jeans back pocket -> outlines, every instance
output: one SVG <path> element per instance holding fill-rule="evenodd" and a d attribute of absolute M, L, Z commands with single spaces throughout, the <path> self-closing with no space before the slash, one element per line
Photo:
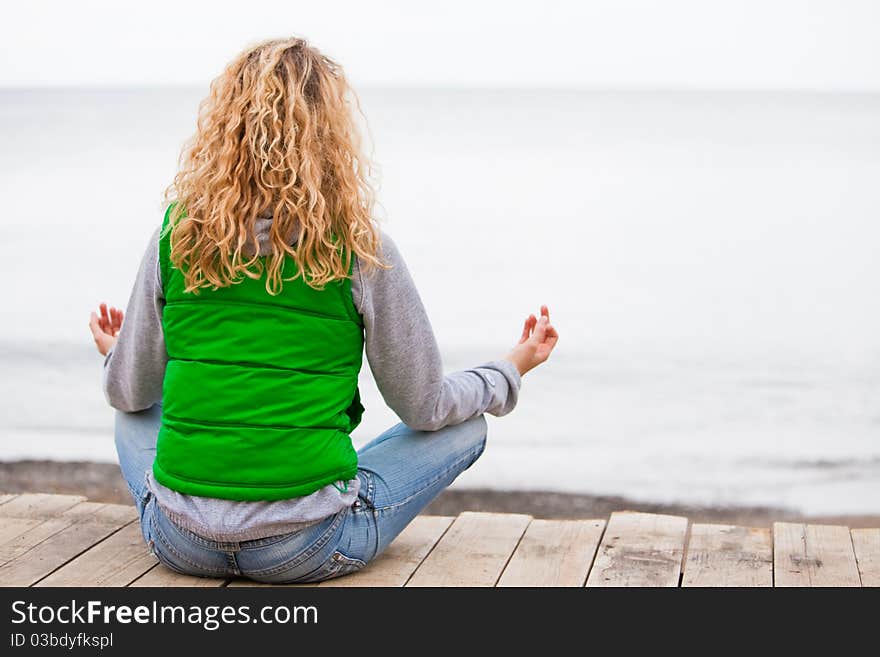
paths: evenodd
<path fill-rule="evenodd" d="M 365 566 L 366 562 L 362 560 L 350 557 L 337 550 L 332 553 L 332 554 L 320 567 L 304 576 L 297 581 L 306 582 L 317 582 L 342 576 L 356 572 Z"/>

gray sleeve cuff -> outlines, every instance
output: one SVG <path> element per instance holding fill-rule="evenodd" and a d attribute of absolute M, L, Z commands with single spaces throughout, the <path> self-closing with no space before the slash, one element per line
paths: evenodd
<path fill-rule="evenodd" d="M 514 365 L 510 361 L 503 359 L 488 362 L 473 369 L 478 375 L 486 381 L 491 398 L 486 406 L 485 412 L 497 416 L 502 416 L 511 412 L 516 406 L 522 382 L 520 374 Z"/>
<path fill-rule="evenodd" d="M 493 369 L 504 375 L 510 386 L 518 391 L 521 388 L 522 382 L 521 376 L 516 367 L 511 361 L 504 359 L 489 362 L 479 367 Z"/>

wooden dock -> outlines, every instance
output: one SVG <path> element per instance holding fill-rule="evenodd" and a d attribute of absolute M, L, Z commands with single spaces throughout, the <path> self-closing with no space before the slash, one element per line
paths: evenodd
<path fill-rule="evenodd" d="M 708 524 L 690 524 L 685 517 L 625 512 L 613 513 L 608 520 L 542 520 L 523 515 L 466 512 L 457 517 L 423 516 L 416 519 L 382 556 L 357 573 L 325 582 L 320 586 L 535 586 L 606 587 L 610 586 L 691 587 L 839 587 L 880 586 L 880 529 L 850 529 L 840 526 L 776 523 L 772 530 Z M 205 579 L 179 575 L 159 565 L 145 546 L 133 507 L 89 502 L 78 496 L 38 494 L 0 495 L 0 586 L 261 586 L 243 579 Z"/>

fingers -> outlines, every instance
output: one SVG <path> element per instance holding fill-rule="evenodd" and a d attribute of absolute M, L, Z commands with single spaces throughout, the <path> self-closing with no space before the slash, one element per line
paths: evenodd
<path fill-rule="evenodd" d="M 123 318 L 122 310 L 112 307 L 108 309 L 107 304 L 100 304 L 100 315 L 94 311 L 90 311 L 89 326 L 96 346 L 100 354 L 106 356 L 116 341 L 115 338 L 121 325 Z"/>
<path fill-rule="evenodd" d="M 538 344 L 544 342 L 547 330 L 550 325 L 549 320 L 546 316 L 542 315 L 540 319 L 538 320 L 531 337 L 534 342 Z"/>
<path fill-rule="evenodd" d="M 524 324 L 522 333 L 519 342 L 521 344 L 530 340 L 536 344 L 540 344 L 550 339 L 555 340 L 559 338 L 555 328 L 550 323 L 549 309 L 547 305 L 541 305 L 540 310 L 540 319 L 533 314 L 529 315 Z"/>
<path fill-rule="evenodd" d="M 119 332 L 121 328 L 123 319 L 123 311 L 114 307 L 110 307 L 111 327 L 111 335 L 116 336 Z"/>
<path fill-rule="evenodd" d="M 541 320 L 545 323 L 546 329 L 544 333 L 545 339 L 551 339 L 555 340 L 558 339 L 558 334 L 554 326 L 550 322 L 549 308 L 545 305 L 541 305 Z"/>
<path fill-rule="evenodd" d="M 549 348 L 550 352 L 554 349 L 557 343 L 559 338 L 558 333 L 554 327 L 549 326 L 545 338 L 545 343 Z"/>
<path fill-rule="evenodd" d="M 105 333 L 100 325 L 100 318 L 93 310 L 90 315 L 89 326 L 95 342 L 96 346 L 98 346 L 100 351 L 102 337 Z"/>
<path fill-rule="evenodd" d="M 111 321 L 109 316 L 107 304 L 102 302 L 99 307 L 100 311 L 100 325 L 102 329 L 106 333 L 111 334 Z"/>
<path fill-rule="evenodd" d="M 537 322 L 537 318 L 533 315 L 529 315 L 526 319 L 524 325 L 522 334 L 519 343 L 522 343 L 528 340 Z"/>
<path fill-rule="evenodd" d="M 95 316 L 98 326 L 102 332 L 114 337 L 117 336 L 121 328 L 124 317 L 124 314 L 122 310 L 112 306 L 108 307 L 106 303 L 101 303 L 99 306 L 100 315 L 93 313 L 91 314 Z"/>
<path fill-rule="evenodd" d="M 549 309 L 547 305 L 542 305 L 540 309 L 540 313 L 542 317 L 546 317 L 548 322 L 549 322 L 550 318 L 549 313 Z"/>
<path fill-rule="evenodd" d="M 536 344 L 545 344 L 552 349 L 555 345 L 559 337 L 556 328 L 550 323 L 549 316 L 549 312 L 546 306 L 542 306 L 541 310 L 542 314 L 531 337 Z"/>

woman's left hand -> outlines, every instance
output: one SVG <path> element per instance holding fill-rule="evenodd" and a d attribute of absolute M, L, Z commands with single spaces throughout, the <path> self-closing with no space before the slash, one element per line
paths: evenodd
<path fill-rule="evenodd" d="M 92 311 L 90 317 L 89 326 L 97 348 L 100 354 L 104 356 L 112 349 L 118 339 L 118 335 L 122 325 L 124 315 L 122 310 L 114 307 L 109 308 L 105 302 L 100 305 L 100 317 L 96 312 Z"/>

